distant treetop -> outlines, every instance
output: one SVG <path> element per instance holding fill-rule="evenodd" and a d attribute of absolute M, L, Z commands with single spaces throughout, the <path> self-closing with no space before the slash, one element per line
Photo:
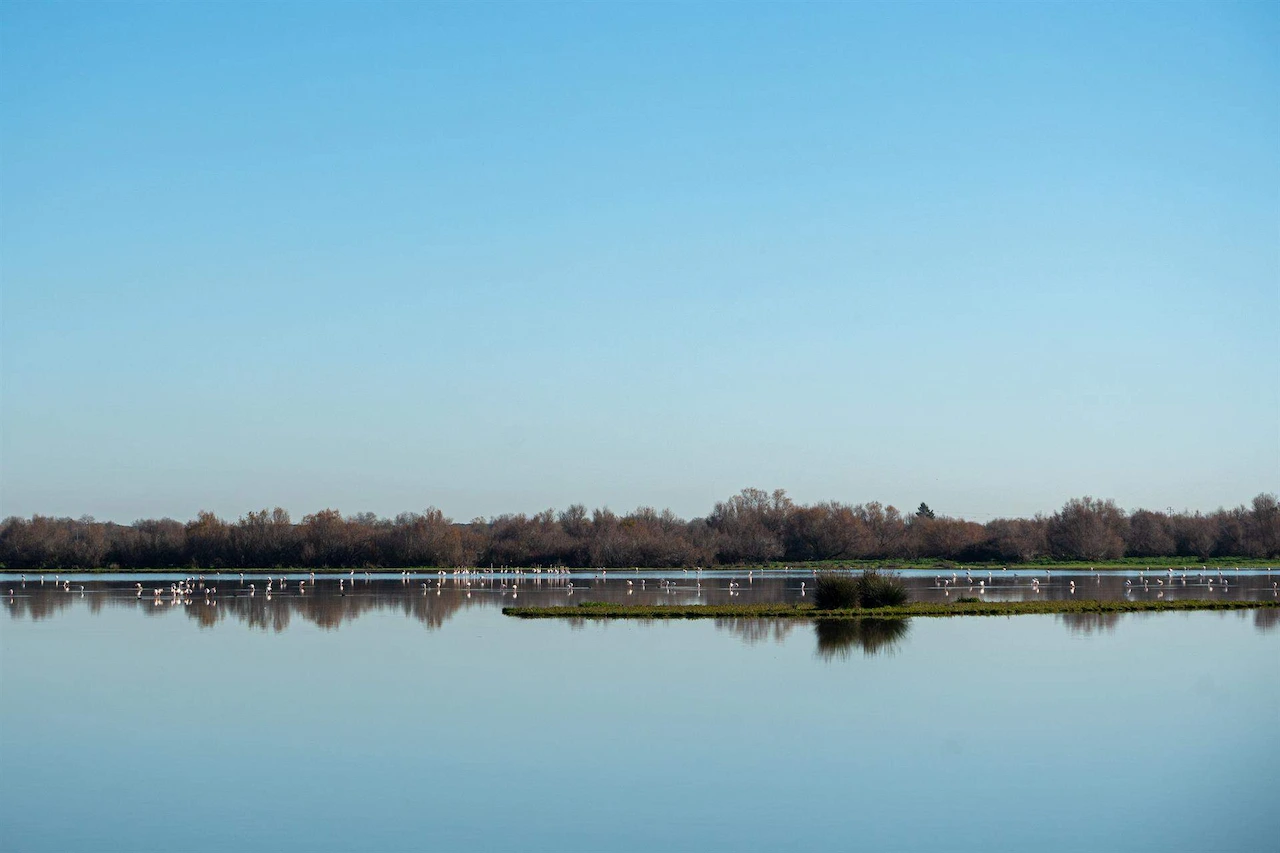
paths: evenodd
<path fill-rule="evenodd" d="M 131 525 L 37 515 L 0 521 L 0 568 L 183 568 L 486 566 L 664 567 L 839 560 L 921 559 L 1013 563 L 1045 559 L 1101 561 L 1122 558 L 1179 557 L 1189 561 L 1218 557 L 1280 558 L 1280 498 L 1264 492 L 1247 504 L 1206 514 L 1136 509 L 1128 513 L 1109 499 L 1073 498 L 1051 515 L 977 522 L 938 515 L 923 501 L 912 517 L 877 502 L 797 504 L 783 492 L 751 488 L 716 504 L 707 517 L 685 520 L 668 511 L 643 506 L 625 515 L 575 504 L 558 513 L 551 509 L 531 515 L 509 514 L 457 524 L 435 507 L 383 519 L 369 512 L 346 515 L 332 508 L 305 515 L 297 524 L 283 507 L 250 512 L 233 522 L 203 510 L 192 520 L 142 519 Z"/>

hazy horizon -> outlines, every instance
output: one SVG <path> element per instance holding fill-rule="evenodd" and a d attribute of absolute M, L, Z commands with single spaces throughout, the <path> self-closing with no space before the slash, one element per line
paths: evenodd
<path fill-rule="evenodd" d="M 1280 487 L 1280 5 L 1261 3 L 1102 4 L 544 5 L 6 3 L 0 13 L 0 516 L 42 514 L 120 521 L 284 507 L 296 517 L 328 507 L 388 516 L 433 505 L 457 520 L 570 506 L 659 507 L 692 519 L 745 487 L 784 488 L 796 502 L 878 502 L 981 521 L 1051 512 L 1085 494 L 1134 508 L 1214 511 Z"/>

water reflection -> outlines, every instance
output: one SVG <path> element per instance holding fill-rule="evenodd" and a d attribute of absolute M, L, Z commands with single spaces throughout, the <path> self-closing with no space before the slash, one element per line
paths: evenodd
<path fill-rule="evenodd" d="M 0 603 L 9 619 L 47 620 L 75 606 L 96 614 L 108 607 L 136 610 L 151 618 L 179 611 L 203 629 L 231 621 L 259 630 L 283 632 L 296 620 L 330 631 L 367 614 L 400 614 L 433 631 L 442 627 L 460 610 L 521 604 L 572 607 L 585 600 L 645 604 L 708 604 L 804 601 L 803 573 L 754 574 L 743 577 L 723 573 L 669 575 L 623 573 L 623 577 L 584 574 L 535 577 L 480 573 L 459 576 L 431 574 L 378 576 L 361 573 L 311 579 L 310 575 L 219 575 L 186 579 L 181 576 L 116 576 L 107 581 L 90 575 L 39 580 L 6 577 Z M 855 646 L 868 655 L 894 652 L 909 631 L 905 620 L 863 619 L 816 622 L 818 655 L 826 660 L 845 658 Z M 1057 578 L 1029 583 L 1015 574 L 978 587 L 984 600 L 1019 600 L 1037 597 L 1070 598 L 1070 580 Z M 715 620 L 716 627 L 747 644 L 783 643 L 801 622 L 744 618 Z M 1079 598 L 1156 598 L 1141 591 L 1150 587 L 1150 576 L 1141 577 L 1136 596 L 1132 586 L 1137 576 L 1075 577 Z M 1203 589 L 1194 598 L 1269 598 L 1271 575 L 1256 573 L 1216 583 L 1213 594 Z M 1072 635 L 1114 633 L 1124 614 L 1075 613 L 1054 616 Z M 906 577 L 915 600 L 944 600 L 968 589 L 967 578 L 957 591 L 947 578 Z M 1280 623 L 1280 608 L 1237 612 L 1260 632 L 1274 631 Z M 570 619 L 570 627 L 580 628 L 595 620 Z"/>
<path fill-rule="evenodd" d="M 1065 625 L 1071 634 L 1086 635 L 1098 633 L 1113 633 L 1123 614 L 1117 613 L 1070 613 L 1066 614 L 1059 614 L 1057 618 Z"/>
<path fill-rule="evenodd" d="M 106 606 L 137 609 L 151 616 L 179 610 L 206 628 L 233 618 L 254 628 L 284 631 L 295 617 L 325 629 L 334 629 L 366 613 L 398 611 L 431 629 L 440 628 L 458 609 L 515 605 L 570 606 L 586 601 L 655 605 L 719 604 L 803 600 L 799 577 L 743 578 L 741 583 L 732 575 L 661 577 L 638 575 L 624 578 L 574 575 L 512 576 L 498 573 L 387 575 L 352 574 L 314 579 L 307 573 L 287 575 L 239 574 L 186 577 L 176 575 L 118 576 L 106 581 L 93 576 L 5 582 L 5 593 L 0 602 L 12 618 L 46 619 L 79 602 L 95 612 Z M 786 630 L 743 627 L 744 637 L 754 631 L 782 639 Z"/>
<path fill-rule="evenodd" d="M 1268 632 L 1277 628 L 1280 624 L 1280 608 L 1265 608 L 1252 611 L 1254 624 L 1255 628 L 1261 632 Z"/>
<path fill-rule="evenodd" d="M 1191 849 L 1266 850 L 1280 831 L 1272 796 L 1280 667 L 1273 611 L 1118 616 L 1116 632 L 1075 639 L 1068 623 L 1048 616 L 776 623 L 758 620 L 588 624 L 576 634 L 559 621 L 525 622 L 500 616 L 504 588 L 423 588 L 390 578 L 339 587 L 336 579 L 266 599 L 263 579 L 252 597 L 224 576 L 212 592 L 157 604 L 126 580 L 85 579 L 86 590 L 0 591 L 0 849 L 63 853 L 118 848 L 148 853 L 266 849 L 310 851 L 377 850 L 755 851 L 839 849 L 856 837 L 871 849 L 983 853 L 993 845 L 1058 853 L 1116 849 L 1146 853 Z M 560 588 L 542 589 L 527 600 L 581 600 Z M 1196 791 L 1197 809 L 1178 808 L 1169 791 Z M 1105 718 L 1092 712 L 1105 696 Z"/>
<path fill-rule="evenodd" d="M 728 619 L 716 619 L 715 624 L 718 629 L 737 636 L 744 644 L 752 645 L 767 641 L 782 643 L 799 623 L 794 620 L 751 618 L 730 618 Z"/>
<path fill-rule="evenodd" d="M 869 657 L 884 654 L 891 655 L 897 651 L 910 631 L 910 619 L 859 618 L 854 619 L 817 620 L 814 625 L 817 644 L 816 653 L 819 658 L 826 660 L 844 660 L 849 658 L 856 647 Z"/>
<path fill-rule="evenodd" d="M 179 610 L 202 627 L 212 627 L 225 620 L 233 619 L 253 628 L 283 632 L 295 617 L 329 631 L 368 613 L 397 611 L 431 629 L 438 629 L 457 611 L 468 604 L 467 592 L 455 590 L 439 591 L 434 594 L 411 594 L 401 584 L 371 583 L 350 592 L 324 586 L 307 591 L 291 590 L 273 593 L 237 587 L 230 591 L 209 586 L 184 595 L 166 592 L 160 595 L 119 584 L 103 583 L 67 591 L 61 586 L 48 585 L 33 588 L 30 584 L 19 594 L 4 597 L 4 607 L 12 618 L 48 619 L 79 603 L 95 614 L 107 606 L 134 609 L 148 616 L 158 616 Z"/>

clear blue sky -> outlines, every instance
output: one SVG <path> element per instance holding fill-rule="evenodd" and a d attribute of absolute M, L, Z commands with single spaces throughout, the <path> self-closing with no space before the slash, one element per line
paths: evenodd
<path fill-rule="evenodd" d="M 261 506 L 389 513 L 435 504 L 457 519 L 571 504 L 669 507 L 690 518 L 746 485 L 788 489 L 797 500 L 881 501 L 977 518 L 1051 511 L 1072 495 L 1110 496 L 1127 507 L 1215 509 L 1280 487 L 1280 5 L 1272 3 L 852 4 L 4 4 L 0 8 L 0 273 L 4 285 L 0 513 L 188 518 L 203 507 L 231 517 Z"/>

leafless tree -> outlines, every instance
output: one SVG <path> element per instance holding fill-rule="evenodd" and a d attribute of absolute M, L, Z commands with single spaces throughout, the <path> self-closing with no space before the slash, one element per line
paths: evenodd
<path fill-rule="evenodd" d="M 1113 501 L 1087 497 L 1069 500 L 1062 509 L 1050 518 L 1048 528 L 1049 545 L 1055 555 L 1069 559 L 1100 560 L 1117 558 L 1123 555 L 1125 546 L 1124 537 L 1127 523 L 1124 514 Z"/>

